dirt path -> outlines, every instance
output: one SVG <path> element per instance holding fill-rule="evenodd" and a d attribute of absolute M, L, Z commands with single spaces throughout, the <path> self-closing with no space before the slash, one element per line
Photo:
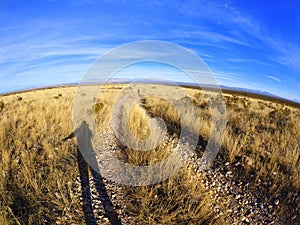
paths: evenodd
<path fill-rule="evenodd" d="M 290 218 L 283 218 L 283 214 L 278 212 L 287 209 L 281 204 L 280 198 L 275 198 L 268 193 L 268 184 L 261 182 L 259 186 L 254 181 L 254 176 L 245 173 L 244 168 L 241 164 L 240 160 L 238 159 L 231 163 L 224 161 L 224 159 L 217 158 L 212 167 L 204 171 L 199 169 L 200 158 L 196 153 L 189 160 L 189 164 L 196 172 L 200 173 L 202 179 L 198 182 L 202 182 L 207 190 L 210 190 L 212 202 L 210 206 L 212 211 L 214 211 L 216 216 L 227 215 L 233 224 L 295 224 L 300 223 L 300 216 L 296 214 Z M 124 196 L 122 186 L 115 183 L 104 178 L 99 173 L 88 171 L 88 168 L 79 151 L 79 168 L 81 172 L 78 178 L 78 197 L 80 197 L 84 211 L 86 224 L 110 224 L 114 225 L 125 224 L 133 224 L 126 206 L 126 201 L 130 201 Z M 107 129 L 99 135 L 103 142 L 105 151 L 109 151 L 112 154 L 118 153 L 121 149 L 117 144 L 111 127 Z M 205 146 L 197 146 L 200 148 L 205 148 Z"/>
<path fill-rule="evenodd" d="M 212 197 L 213 201 L 211 208 L 215 213 L 220 215 L 227 213 L 233 222 L 239 221 L 237 224 L 284 224 L 284 218 L 280 218 L 277 213 L 280 209 L 280 201 L 269 196 L 261 190 L 264 188 L 256 189 L 252 186 L 251 181 L 243 175 L 243 168 L 238 161 L 233 164 L 226 163 L 224 164 L 217 164 L 208 170 L 204 171 L 198 171 L 203 177 L 202 181 L 205 187 L 213 193 Z M 97 173 L 89 171 L 85 162 L 79 164 L 81 173 L 78 179 L 78 196 L 80 197 L 85 215 L 86 224 L 110 224 L 114 225 L 125 224 L 132 224 L 126 208 L 126 196 L 123 195 L 122 186 L 107 180 Z M 106 150 L 114 152 L 122 150 L 117 145 L 110 129 L 108 129 L 102 134 L 105 141 Z M 195 155 L 190 161 L 191 166 L 197 171 L 199 158 Z M 228 209 L 221 208 L 220 205 L 225 203 Z"/>

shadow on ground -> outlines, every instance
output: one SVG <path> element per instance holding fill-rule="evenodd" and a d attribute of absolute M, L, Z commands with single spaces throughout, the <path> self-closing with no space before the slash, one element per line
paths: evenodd
<path fill-rule="evenodd" d="M 108 219 L 111 225 L 121 225 L 121 222 L 117 214 L 113 209 L 114 208 L 111 200 L 107 192 L 106 186 L 102 177 L 101 174 L 92 169 L 83 156 L 82 151 L 84 152 L 84 155 L 89 157 L 89 163 L 92 163 L 94 168 L 97 164 L 96 160 L 96 156 L 92 146 L 91 140 L 92 134 L 86 121 L 84 121 L 78 129 L 63 140 L 65 141 L 76 136 L 77 144 L 80 140 L 80 147 L 84 149 L 79 150 L 79 147 L 77 147 L 77 151 L 78 167 L 80 176 L 82 204 L 82 208 L 84 215 L 86 225 L 97 225 L 97 222 L 94 213 L 91 196 L 91 189 L 89 179 L 91 175 L 97 191 L 98 197 L 101 197 L 102 204 L 105 211 L 105 215 Z M 100 171 L 99 168 L 96 170 Z"/>

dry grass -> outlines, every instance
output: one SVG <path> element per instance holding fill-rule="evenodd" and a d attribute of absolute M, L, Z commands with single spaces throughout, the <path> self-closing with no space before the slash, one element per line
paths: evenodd
<path fill-rule="evenodd" d="M 133 187 L 127 188 L 127 194 L 130 199 L 132 199 L 128 204 L 128 209 L 133 219 L 133 222 L 140 224 L 224 224 L 226 220 L 226 217 L 222 218 L 216 216 L 211 209 L 211 193 L 204 188 L 200 181 L 203 178 L 185 166 L 181 171 L 166 181 L 153 185 L 149 186 Z"/>
<path fill-rule="evenodd" d="M 58 89 L 44 90 L 22 93 L 22 100 L 18 100 L 17 95 L 2 97 L 2 101 L 6 103 L 1 113 L 0 128 L 0 161 L 0 199 L 0 218 L 1 224 L 47 224 L 59 221 L 66 223 L 64 216 L 70 217 L 68 221 L 78 221 L 81 214 L 80 210 L 79 199 L 73 198 L 73 193 L 75 181 L 78 172 L 76 168 L 76 150 L 75 143 L 67 142 L 63 143 L 60 141 L 72 131 L 71 116 L 71 110 L 72 98 L 75 88 L 60 88 Z M 57 98 L 58 94 L 63 94 Z"/>
<path fill-rule="evenodd" d="M 72 131 L 72 104 L 76 88 L 68 87 L 33 91 L 0 97 L 0 172 L 0 224 L 51 224 L 55 223 L 68 224 L 72 222 L 79 224 L 84 224 L 83 214 L 79 199 L 74 197 L 76 180 L 78 176 L 76 145 L 75 140 L 62 142 Z M 257 186 L 264 182 L 270 183 L 267 192 L 274 196 L 281 196 L 282 214 L 287 214 L 291 207 L 300 208 L 300 203 L 291 202 L 292 193 L 300 193 L 300 145 L 299 141 L 300 131 L 300 109 L 293 107 L 258 99 L 226 94 L 227 116 L 227 126 L 221 150 L 218 157 L 219 163 L 227 161 L 233 162 L 239 160 L 245 168 L 245 178 L 254 171 L 255 177 L 251 188 L 255 191 Z M 226 215 L 218 216 L 211 211 L 212 202 L 211 195 L 201 184 L 201 174 L 194 172 L 189 166 L 185 166 L 181 171 L 165 181 L 153 185 L 138 187 L 123 187 L 128 199 L 127 205 L 128 211 L 133 221 L 145 224 L 228 224 L 232 222 Z M 153 151 L 138 152 L 120 145 L 124 149 L 122 157 L 132 164 L 141 165 L 155 164 L 168 156 L 176 143 L 181 128 L 178 115 L 172 105 L 161 99 L 151 97 L 144 99 L 143 107 L 136 104 L 129 116 L 129 124 L 133 135 L 140 139 L 146 139 L 151 134 L 149 124 L 150 117 L 161 117 L 166 122 L 169 138 L 165 140 Z M 107 87 L 99 99 L 95 99 L 95 106 L 90 112 L 96 114 L 96 123 L 100 132 L 108 126 L 113 104 L 122 86 Z M 211 128 L 211 113 L 208 102 L 199 90 L 185 89 L 190 99 L 197 107 L 200 117 L 201 129 L 197 131 L 203 142 L 199 144 L 205 144 L 209 137 Z M 197 153 L 201 154 L 205 146 L 197 146 Z"/>

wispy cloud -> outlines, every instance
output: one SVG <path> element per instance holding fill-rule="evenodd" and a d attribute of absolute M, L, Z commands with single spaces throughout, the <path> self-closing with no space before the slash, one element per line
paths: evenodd
<path fill-rule="evenodd" d="M 252 63 L 264 65 L 270 65 L 270 62 L 260 60 L 251 58 L 229 58 L 228 61 L 231 62 L 239 64 L 244 63 Z"/>
<path fill-rule="evenodd" d="M 300 72 L 300 47 L 298 46 L 292 46 L 294 47 L 285 48 L 281 49 L 282 54 L 279 56 L 278 61 L 279 63 L 284 64 L 291 67 L 296 70 Z"/>
<path fill-rule="evenodd" d="M 65 35 L 59 38 L 54 35 L 52 30 L 48 30 L 43 26 L 35 26 L 31 29 L 27 29 L 26 26 L 21 27 L 9 27 L 3 30 L 0 40 L 1 44 L 0 49 L 0 78 L 8 80 L 12 80 L 15 75 L 21 80 L 22 79 L 26 80 L 29 72 L 35 74 L 37 70 L 40 72 L 44 69 L 45 72 L 53 71 L 53 73 L 60 73 L 57 69 L 60 65 L 64 65 L 70 69 L 71 65 L 77 68 L 75 64 L 90 63 L 98 58 L 112 47 L 112 45 L 104 43 L 100 44 L 96 41 L 102 38 L 101 36 L 79 35 Z M 1 86 L 5 85 L 2 81 L 0 85 Z M 52 24 L 51 26 L 56 26 Z"/>
<path fill-rule="evenodd" d="M 297 83 L 299 83 L 300 61 L 300 49 L 299 42 L 293 43 L 289 41 L 289 37 L 273 35 L 261 18 L 249 12 L 243 14 L 243 2 L 236 6 L 225 0 L 193 0 L 181 1 L 157 0 L 145 2 L 137 0 L 124 0 L 116 2 L 108 0 L 68 0 L 66 2 L 53 1 L 57 5 L 61 4 L 72 9 L 61 14 L 50 9 L 45 11 L 45 15 L 38 11 L 39 18 L 34 13 L 28 17 L 22 14 L 12 20 L 1 21 L 0 35 L 0 88 L 4 89 L 5 85 L 19 83 L 46 79 L 44 75 L 50 76 L 48 81 L 58 81 L 80 79 L 80 74 L 84 74 L 86 68 L 100 56 L 112 48 L 125 43 L 144 39 L 164 40 L 174 42 L 189 48 L 200 57 L 204 59 L 215 73 L 216 80 L 221 84 L 253 88 L 273 88 L 272 85 L 293 91 L 293 95 L 297 95 Z M 277 85 L 273 82 L 263 83 L 267 79 L 271 79 L 283 85 Z M 121 54 L 125 59 L 131 57 L 130 53 L 126 52 Z M 158 51 L 151 54 L 155 56 L 165 53 Z M 143 52 L 135 52 L 136 55 L 143 55 Z M 92 12 L 84 12 L 88 7 Z M 130 14 L 126 11 L 130 8 Z"/>
<path fill-rule="evenodd" d="M 248 46 L 248 43 L 245 42 L 237 38 L 227 35 L 221 34 L 216 32 L 212 32 L 203 30 L 196 29 L 198 30 L 190 31 L 177 31 L 177 37 L 194 38 L 192 39 L 196 38 L 202 40 L 208 41 L 209 43 L 224 42 Z"/>
<path fill-rule="evenodd" d="M 273 76 L 267 75 L 266 77 L 273 80 L 281 83 L 282 81 L 278 78 Z"/>
<path fill-rule="evenodd" d="M 183 14 L 188 14 L 196 18 L 205 18 L 209 20 L 218 21 L 218 24 L 222 24 L 227 27 L 230 27 L 227 34 L 221 33 L 216 33 L 204 31 L 191 32 L 190 36 L 195 35 L 198 37 L 203 36 L 207 41 L 220 42 L 224 42 L 242 45 L 258 50 L 262 48 L 269 49 L 264 52 L 264 58 L 270 61 L 272 61 L 288 67 L 296 71 L 300 72 L 300 46 L 286 39 L 285 40 L 272 36 L 265 27 L 249 14 L 246 15 L 228 1 L 220 0 L 215 1 L 189 0 L 184 2 L 174 1 L 173 3 L 179 12 Z M 260 61 L 259 63 L 265 63 Z"/>

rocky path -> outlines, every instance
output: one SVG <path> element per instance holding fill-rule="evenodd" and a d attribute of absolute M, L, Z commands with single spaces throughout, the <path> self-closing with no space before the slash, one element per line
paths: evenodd
<path fill-rule="evenodd" d="M 210 206 L 217 216 L 224 215 L 231 219 L 232 224 L 263 224 L 261 225 L 274 224 L 278 225 L 285 224 L 300 224 L 300 213 L 298 209 L 291 218 L 283 218 L 281 211 L 287 209 L 281 202 L 279 198 L 272 197 L 268 192 L 268 184 L 259 180 L 254 182 L 255 176 L 250 174 L 246 175 L 244 168 L 239 159 L 231 163 L 217 158 L 209 169 L 202 171 L 200 163 L 200 158 L 195 152 L 191 156 L 187 154 L 188 144 L 181 149 L 185 149 L 182 153 L 183 157 L 188 156 L 188 163 L 194 171 L 200 174 L 202 178 L 200 182 L 202 182 L 205 188 L 209 191 L 212 202 Z M 110 224 L 114 225 L 125 224 L 133 224 L 126 207 L 126 201 L 130 201 L 123 193 L 123 189 L 122 185 L 117 184 L 104 178 L 99 174 L 92 172 L 89 173 L 85 172 L 78 177 L 78 195 L 81 199 L 82 204 L 85 211 L 85 219 L 87 224 Z M 117 144 L 115 137 L 110 127 L 101 132 L 100 137 L 104 146 L 104 150 L 119 156 L 118 152 L 122 151 Z M 177 142 L 176 140 L 171 140 L 173 144 Z M 168 136 L 169 142 L 171 137 Z"/>
<path fill-rule="evenodd" d="M 264 193 L 254 189 L 250 182 L 249 178 L 243 176 L 243 168 L 238 161 L 231 164 L 228 161 L 223 164 L 217 163 L 211 168 L 205 171 L 198 171 L 203 178 L 202 181 L 206 189 L 211 191 L 212 204 L 211 209 L 218 215 L 226 214 L 234 222 L 238 221 L 238 224 L 286 224 L 278 215 L 280 204 L 280 200 L 271 197 Z M 123 195 L 122 186 L 107 180 L 100 175 L 94 172 L 87 172 L 87 166 L 81 169 L 81 175 L 77 178 L 78 186 L 77 194 L 83 206 L 86 224 L 110 224 L 114 225 L 125 224 L 132 224 L 125 203 L 128 199 Z M 105 141 L 105 146 L 106 150 L 113 152 L 121 151 L 117 145 L 110 129 L 102 133 Z M 195 154 L 189 162 L 193 168 L 197 171 L 199 159 Z M 219 205 L 226 205 L 226 210 Z M 293 220 L 297 222 L 297 214 Z"/>
<path fill-rule="evenodd" d="M 276 215 L 276 211 L 279 206 L 279 201 L 266 196 L 260 196 L 250 188 L 250 183 L 246 181 L 241 177 L 236 174 L 239 173 L 239 165 L 232 165 L 228 163 L 225 163 L 224 167 L 219 167 L 202 172 L 204 178 L 203 183 L 207 189 L 212 190 L 213 194 L 212 196 L 214 204 L 210 208 L 220 215 L 225 214 L 230 218 L 232 218 L 232 222 L 239 221 L 238 224 L 285 224 Z M 219 205 L 224 203 L 228 208 L 224 211 Z"/>

